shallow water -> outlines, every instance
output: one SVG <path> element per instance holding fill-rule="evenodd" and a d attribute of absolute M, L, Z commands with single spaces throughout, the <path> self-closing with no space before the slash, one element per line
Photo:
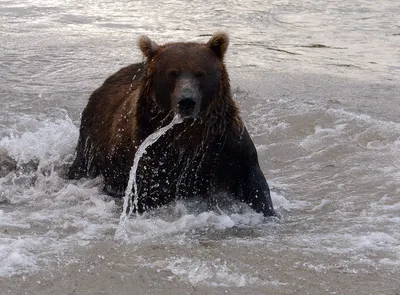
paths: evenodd
<path fill-rule="evenodd" d="M 10 156 L 17 170 L 0 178 L 0 294 L 352 294 L 400 294 L 400 120 L 400 83 L 399 21 L 400 5 L 395 1 L 284 1 L 157 1 L 147 2 L 125 1 L 25 1 L 0 1 L 0 154 Z M 256 144 L 263 172 L 271 185 L 274 204 L 281 220 L 266 220 L 242 204 L 226 205 L 211 211 L 203 204 L 192 201 L 178 202 L 128 220 L 125 239 L 116 237 L 123 202 L 102 194 L 102 179 L 67 181 L 63 176 L 72 159 L 78 136 L 79 115 L 92 91 L 108 76 L 123 66 L 141 59 L 135 40 L 144 32 L 159 42 L 186 40 L 207 41 L 210 33 L 222 29 L 230 33 L 231 43 L 226 61 L 230 72 L 232 87 L 245 122 Z"/>

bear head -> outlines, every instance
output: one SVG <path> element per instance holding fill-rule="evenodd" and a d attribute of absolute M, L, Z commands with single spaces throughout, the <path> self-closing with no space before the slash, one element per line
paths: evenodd
<path fill-rule="evenodd" d="M 190 42 L 170 43 L 159 45 L 145 36 L 139 37 L 139 47 L 146 59 L 146 84 L 147 88 L 160 109 L 167 112 L 172 111 L 183 118 L 197 118 L 203 116 L 215 102 L 213 101 L 224 96 L 224 91 L 230 92 L 228 75 L 223 62 L 223 59 L 229 44 L 229 39 L 227 34 L 223 33 L 218 33 L 213 35 L 207 43 L 194 43 Z"/>

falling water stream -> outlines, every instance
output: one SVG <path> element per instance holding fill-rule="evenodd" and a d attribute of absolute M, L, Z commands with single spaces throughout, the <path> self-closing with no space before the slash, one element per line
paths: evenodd
<path fill-rule="evenodd" d="M 137 190 L 136 174 L 140 159 L 146 153 L 146 149 L 153 144 L 163 135 L 176 124 L 182 123 L 183 119 L 179 115 L 175 115 L 171 122 L 167 125 L 161 128 L 148 136 L 140 145 L 137 150 L 135 154 L 134 161 L 130 171 L 128 184 L 127 185 L 124 198 L 123 210 L 120 217 L 120 222 L 119 227 L 116 233 L 117 236 L 120 236 L 120 231 L 124 229 L 125 223 L 128 218 L 132 214 L 133 210 L 138 208 L 138 204 L 139 198 Z"/>

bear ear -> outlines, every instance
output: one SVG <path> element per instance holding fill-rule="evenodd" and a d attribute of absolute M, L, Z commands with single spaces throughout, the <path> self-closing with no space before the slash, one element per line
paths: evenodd
<path fill-rule="evenodd" d="M 159 49 L 159 45 L 155 42 L 151 40 L 150 39 L 150 38 L 145 35 L 143 35 L 139 37 L 138 44 L 140 49 L 145 56 L 150 59 L 151 58 L 156 54 Z"/>
<path fill-rule="evenodd" d="M 214 51 L 218 58 L 222 60 L 226 52 L 229 45 L 229 37 L 226 33 L 222 32 L 218 32 L 220 33 L 215 33 L 208 42 L 207 45 L 210 49 Z"/>

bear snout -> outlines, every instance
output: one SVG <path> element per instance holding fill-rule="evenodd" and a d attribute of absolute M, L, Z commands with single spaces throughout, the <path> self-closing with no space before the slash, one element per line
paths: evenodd
<path fill-rule="evenodd" d="M 190 117 L 194 115 L 196 107 L 196 102 L 194 98 L 192 97 L 186 97 L 184 96 L 178 100 L 178 110 L 179 114 L 183 117 Z"/>
<path fill-rule="evenodd" d="M 194 87 L 185 83 L 186 85 L 179 90 L 177 94 L 177 111 L 179 115 L 183 118 L 190 117 L 194 118 L 198 116 L 199 109 L 200 99 L 199 91 Z"/>

